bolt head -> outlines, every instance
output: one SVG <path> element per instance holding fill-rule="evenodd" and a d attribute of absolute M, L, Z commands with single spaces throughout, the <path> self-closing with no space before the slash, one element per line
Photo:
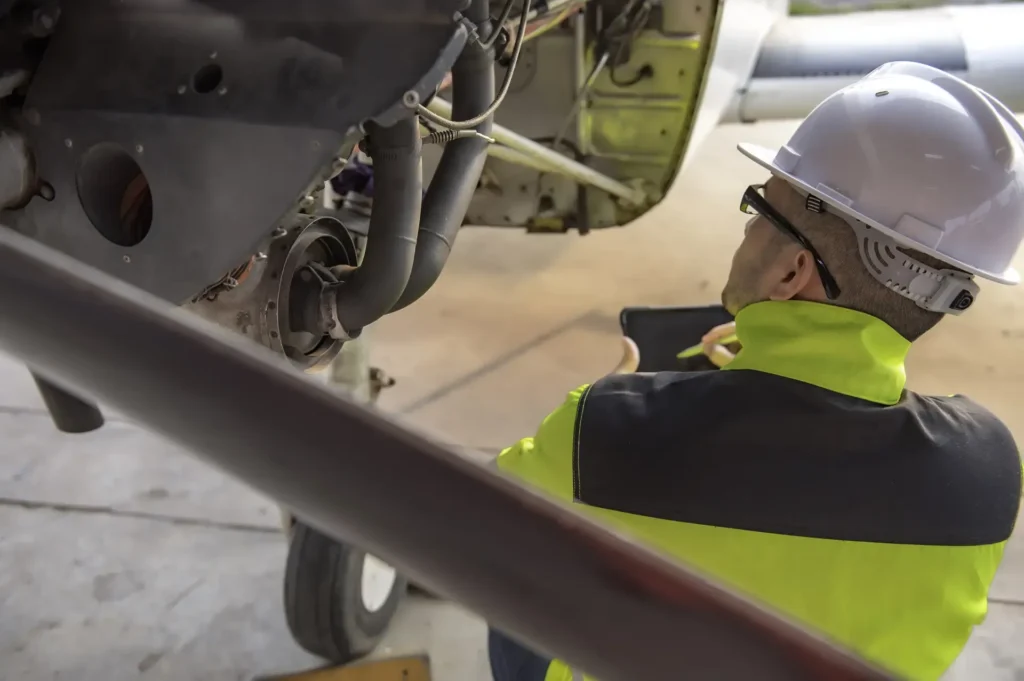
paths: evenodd
<path fill-rule="evenodd" d="M 130 256 L 126 254 L 127 255 L 123 255 L 122 259 L 125 263 L 129 263 L 132 261 L 131 260 Z"/>
<path fill-rule="evenodd" d="M 36 10 L 33 16 L 36 32 L 48 33 L 52 31 L 56 25 L 57 17 L 51 10 L 41 8 Z"/>
<path fill-rule="evenodd" d="M 411 90 L 404 93 L 402 101 L 404 106 L 408 108 L 413 108 L 417 107 L 420 103 L 420 99 L 419 94 Z"/>
<path fill-rule="evenodd" d="M 65 146 L 70 149 L 71 148 L 73 148 L 74 144 L 72 139 L 68 138 L 64 141 Z"/>

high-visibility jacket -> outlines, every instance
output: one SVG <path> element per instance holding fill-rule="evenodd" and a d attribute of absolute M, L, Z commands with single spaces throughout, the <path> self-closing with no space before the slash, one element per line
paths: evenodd
<path fill-rule="evenodd" d="M 760 302 L 743 309 L 735 319 L 742 350 L 725 371 L 614 375 L 577 390 L 542 423 L 537 434 L 500 453 L 499 468 L 649 543 L 728 586 L 770 606 L 905 678 L 936 680 L 960 653 L 974 626 L 985 618 L 989 588 L 1020 509 L 1022 474 L 1020 456 L 1009 431 L 994 415 L 965 397 L 927 397 L 905 390 L 904 360 L 911 344 L 878 318 L 819 302 Z M 548 681 L 574 678 L 569 668 L 556 660 L 548 670 Z"/>

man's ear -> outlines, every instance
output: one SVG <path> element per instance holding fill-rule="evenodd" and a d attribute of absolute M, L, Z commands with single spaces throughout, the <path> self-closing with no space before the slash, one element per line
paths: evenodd
<path fill-rule="evenodd" d="M 822 298 L 823 294 L 822 286 L 818 278 L 815 262 L 810 252 L 804 248 L 795 247 L 786 250 L 780 259 L 775 280 L 772 284 L 768 292 L 770 300 L 810 299 L 814 300 Z M 822 289 L 819 296 L 818 289 Z"/>

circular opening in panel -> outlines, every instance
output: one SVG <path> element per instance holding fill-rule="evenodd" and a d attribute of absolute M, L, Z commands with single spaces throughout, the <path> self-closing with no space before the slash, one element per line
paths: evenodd
<path fill-rule="evenodd" d="M 148 235 L 153 219 L 153 200 L 149 183 L 142 170 L 131 154 L 115 144 L 99 144 L 88 150 L 82 157 L 76 175 L 76 182 L 79 199 L 86 215 L 99 233 L 113 243 L 123 247 L 131 247 L 140 243 Z"/>

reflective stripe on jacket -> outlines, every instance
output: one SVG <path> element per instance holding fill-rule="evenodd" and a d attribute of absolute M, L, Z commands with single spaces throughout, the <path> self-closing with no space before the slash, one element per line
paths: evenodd
<path fill-rule="evenodd" d="M 736 316 L 742 350 L 726 371 L 612 376 L 576 391 L 542 423 L 535 437 L 525 439 L 500 454 L 500 468 L 662 549 L 682 561 L 824 633 L 868 659 L 911 679 L 937 679 L 957 656 L 987 610 L 987 594 L 1021 505 L 1021 459 L 1008 429 L 988 411 L 965 397 L 930 398 L 905 390 L 904 358 L 911 345 L 889 326 L 870 315 L 829 305 L 789 301 L 753 304 Z M 571 681 L 573 672 L 559 661 L 550 667 L 547 681 Z"/>

